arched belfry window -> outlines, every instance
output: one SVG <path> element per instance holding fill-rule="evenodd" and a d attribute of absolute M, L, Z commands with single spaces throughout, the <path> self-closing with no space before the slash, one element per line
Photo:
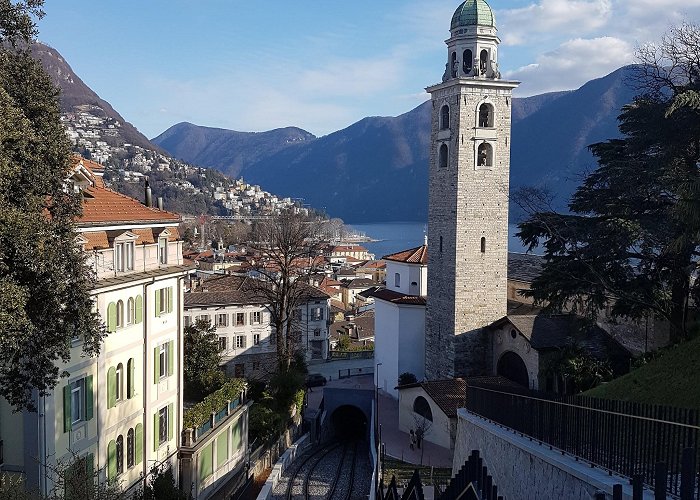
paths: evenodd
<path fill-rule="evenodd" d="M 456 78 L 457 77 L 458 69 L 457 54 L 456 52 L 452 52 L 450 63 L 450 69 L 452 78 Z"/>
<path fill-rule="evenodd" d="M 427 420 L 432 422 L 433 420 L 432 412 L 429 404 L 425 398 L 419 395 L 414 401 L 413 406 L 413 411 Z"/>
<path fill-rule="evenodd" d="M 443 105 L 441 109 L 440 118 L 440 127 L 442 130 L 449 129 L 450 127 L 450 113 L 449 106 L 447 105 Z"/>
<path fill-rule="evenodd" d="M 493 149 L 492 145 L 486 142 L 484 142 L 478 146 L 477 162 L 477 166 L 482 167 L 493 167 Z"/>
<path fill-rule="evenodd" d="M 488 103 L 483 103 L 479 106 L 478 119 L 478 126 L 484 128 L 494 128 L 494 108 L 492 104 Z"/>
<path fill-rule="evenodd" d="M 471 75 L 473 68 L 473 54 L 470 49 L 466 49 L 463 53 L 463 57 L 462 61 L 463 71 L 465 75 Z"/>
<path fill-rule="evenodd" d="M 480 67 L 480 74 L 482 75 L 486 75 L 488 67 L 488 51 L 484 49 L 480 53 L 479 63 Z"/>
<path fill-rule="evenodd" d="M 448 162 L 449 150 L 447 145 L 443 143 L 440 147 L 439 152 L 439 159 L 438 164 L 439 168 L 445 168 L 448 166 Z"/>

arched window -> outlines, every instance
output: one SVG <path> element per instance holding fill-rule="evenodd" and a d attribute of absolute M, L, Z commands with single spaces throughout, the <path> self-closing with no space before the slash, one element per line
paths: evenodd
<path fill-rule="evenodd" d="M 452 77 L 453 78 L 457 78 L 458 68 L 457 56 L 456 52 L 453 52 L 451 58 L 450 65 L 450 69 Z"/>
<path fill-rule="evenodd" d="M 122 300 L 117 301 L 116 310 L 116 325 L 119 329 L 120 328 L 124 326 L 124 304 Z"/>
<path fill-rule="evenodd" d="M 126 325 L 130 325 L 134 323 L 134 310 L 135 312 L 134 304 L 134 300 L 133 298 L 129 298 L 127 302 L 126 317 Z"/>
<path fill-rule="evenodd" d="M 478 126 L 485 128 L 494 128 L 494 110 L 493 106 L 489 103 L 484 103 L 479 106 L 478 121 Z"/>
<path fill-rule="evenodd" d="M 449 129 L 450 127 L 450 113 L 449 106 L 447 105 L 443 105 L 441 109 L 441 115 L 440 122 L 441 128 L 442 130 Z"/>
<path fill-rule="evenodd" d="M 127 435 L 127 468 L 133 467 L 135 462 L 134 441 L 134 428 L 129 428 Z"/>
<path fill-rule="evenodd" d="M 123 364 L 119 363 L 116 369 L 116 401 L 121 401 L 123 398 L 123 385 L 124 373 Z"/>
<path fill-rule="evenodd" d="M 465 75 L 471 75 L 473 68 L 473 54 L 470 49 L 466 49 L 463 53 L 463 58 L 462 62 L 463 66 L 463 71 Z"/>
<path fill-rule="evenodd" d="M 414 401 L 413 406 L 413 411 L 427 420 L 432 422 L 433 420 L 432 412 L 429 404 L 425 398 L 419 395 Z"/>
<path fill-rule="evenodd" d="M 478 148 L 477 165 L 481 167 L 493 167 L 493 148 L 491 144 L 485 142 L 480 144 Z"/>
<path fill-rule="evenodd" d="M 116 471 L 117 475 L 122 474 L 124 469 L 124 461 L 123 463 L 124 455 L 124 443 L 123 436 L 119 435 L 116 440 Z"/>
<path fill-rule="evenodd" d="M 479 65 L 480 63 L 480 74 L 482 75 L 486 75 L 488 66 L 488 51 L 484 49 L 484 50 L 481 51 Z"/>
<path fill-rule="evenodd" d="M 486 238 L 484 237 L 481 238 L 480 247 L 481 253 L 485 253 L 486 251 Z"/>
<path fill-rule="evenodd" d="M 449 152 L 448 147 L 447 145 L 443 143 L 440 147 L 439 152 L 439 160 L 438 164 L 440 168 L 446 168 L 448 165 L 448 156 Z"/>
<path fill-rule="evenodd" d="M 126 375 L 127 379 L 127 399 L 131 399 L 135 394 L 135 366 L 134 364 L 135 362 L 133 358 L 130 358 L 127 363 L 127 371 Z"/>

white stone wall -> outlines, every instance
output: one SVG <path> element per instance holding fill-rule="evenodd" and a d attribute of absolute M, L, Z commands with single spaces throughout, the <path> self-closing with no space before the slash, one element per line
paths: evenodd
<path fill-rule="evenodd" d="M 386 267 L 387 271 L 386 278 L 386 287 L 390 290 L 405 294 L 423 296 L 427 295 L 427 266 L 417 264 L 403 263 L 391 261 L 387 261 Z M 396 286 L 396 273 L 400 276 L 399 286 Z"/>
<path fill-rule="evenodd" d="M 528 371 L 529 383 L 529 387 L 536 390 L 540 387 L 539 375 L 539 365 L 540 361 L 538 352 L 531 348 L 529 341 L 522 335 L 509 323 L 494 332 L 492 338 L 493 351 L 492 373 L 496 375 L 498 362 L 502 355 L 508 352 L 513 352 L 519 356 L 523 361 Z M 515 338 L 513 338 L 512 331 L 515 331 Z"/>
<path fill-rule="evenodd" d="M 424 397 L 427 401 L 431 409 L 433 420 L 431 425 L 423 438 L 427 441 L 446 448 L 451 448 L 453 445 L 451 438 L 454 431 L 450 420 L 434 401 L 429 397 L 421 387 L 399 390 L 399 430 L 408 433 L 412 430 L 416 430 L 416 420 L 421 423 L 422 417 L 413 411 L 413 405 L 416 398 L 420 396 Z M 408 441 L 404 446 L 408 449 Z"/>

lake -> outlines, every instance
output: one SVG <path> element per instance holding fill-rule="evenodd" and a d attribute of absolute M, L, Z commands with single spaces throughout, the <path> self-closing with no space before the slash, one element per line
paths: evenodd
<path fill-rule="evenodd" d="M 362 243 L 378 260 L 383 256 L 419 246 L 424 243 L 424 237 L 427 233 L 427 222 L 390 222 L 383 223 L 350 224 L 351 227 L 371 238 L 380 241 Z M 515 225 L 510 225 L 509 251 L 523 254 L 525 250 L 519 239 L 515 235 L 517 229 Z"/>

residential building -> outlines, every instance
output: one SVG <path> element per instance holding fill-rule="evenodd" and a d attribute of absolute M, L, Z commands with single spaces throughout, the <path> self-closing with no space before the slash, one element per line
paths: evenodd
<path fill-rule="evenodd" d="M 169 466 L 178 477 L 177 456 L 182 417 L 182 301 L 183 281 L 189 270 L 182 263 L 182 244 L 178 233 L 179 215 L 151 207 L 104 187 L 101 179 L 82 161 L 77 161 L 68 183 L 83 194 L 83 213 L 78 222 L 78 242 L 88 255 L 88 262 L 94 268 L 96 280 L 92 293 L 95 310 L 102 316 L 107 332 L 97 358 L 83 357 L 81 338 L 72 339 L 70 360 L 58 367 L 67 374 L 47 396 L 35 396 L 38 413 L 13 413 L 5 401 L 0 402 L 0 438 L 4 445 L 2 470 L 20 473 L 28 485 L 47 495 L 58 481 L 54 474 L 57 464 L 68 464 L 98 474 L 99 481 L 117 481 L 125 490 L 136 488 L 155 464 Z"/>

